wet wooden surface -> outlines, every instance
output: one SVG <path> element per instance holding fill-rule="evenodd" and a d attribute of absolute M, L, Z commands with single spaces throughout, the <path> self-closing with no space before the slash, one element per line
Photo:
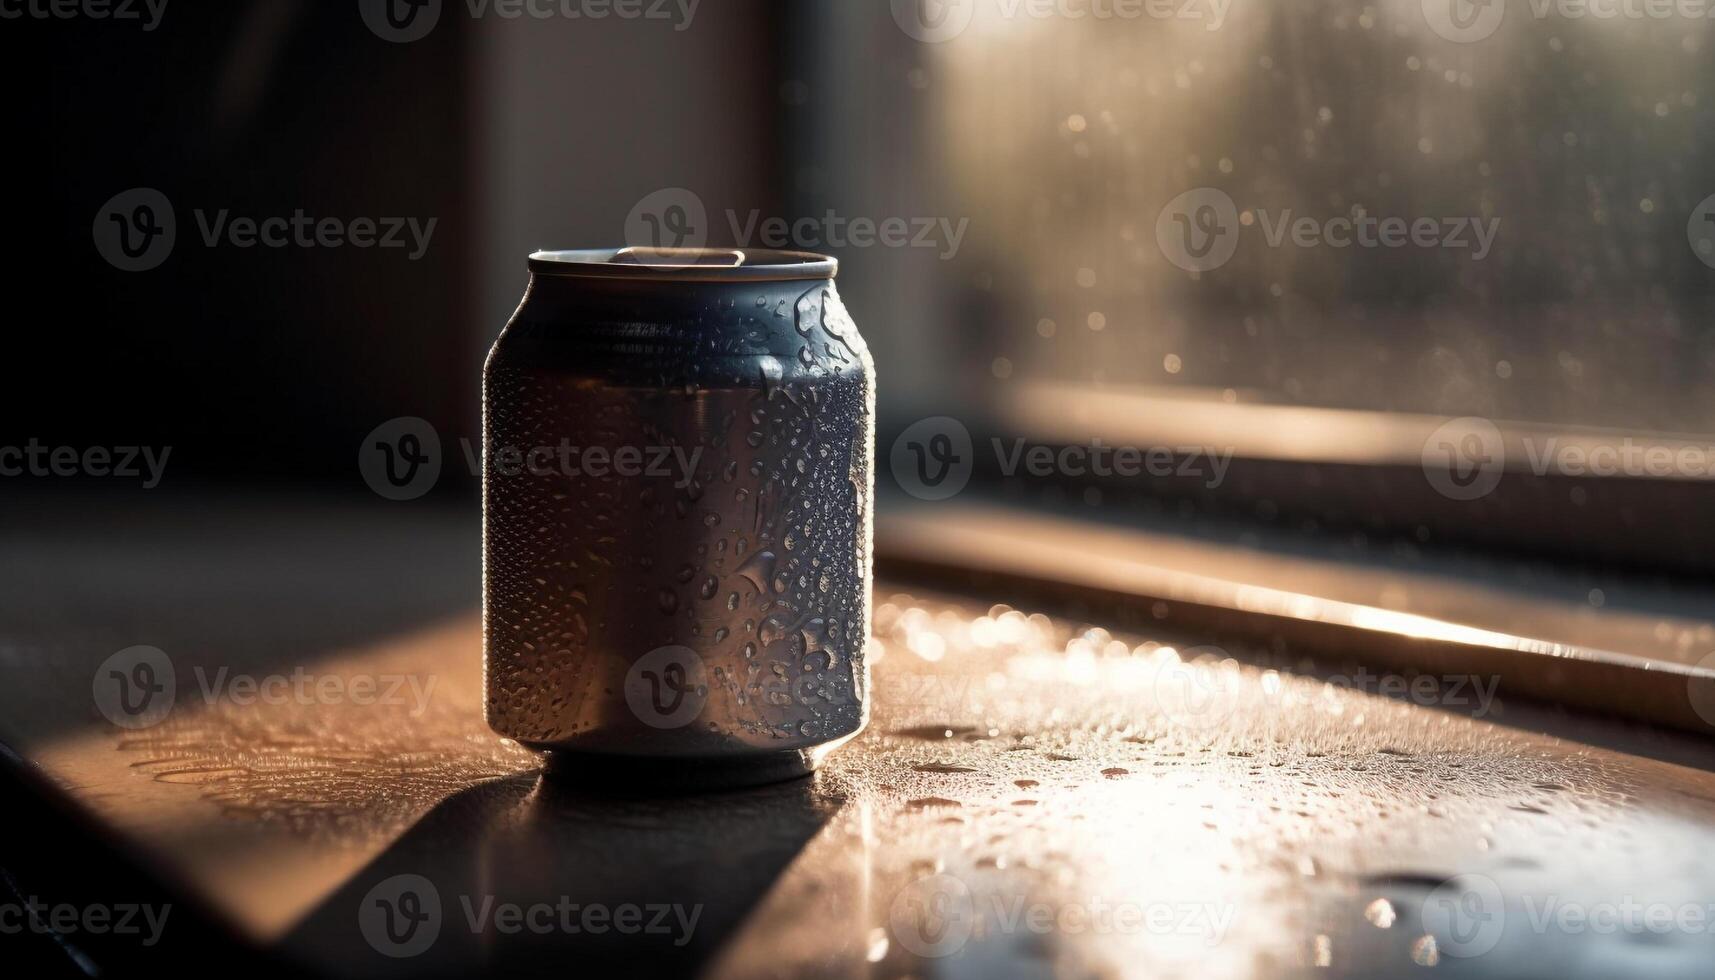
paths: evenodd
<path fill-rule="evenodd" d="M 878 588 L 871 725 L 814 779 L 743 792 L 689 797 L 568 785 L 482 725 L 472 525 L 394 511 L 273 513 L 218 509 L 119 529 L 85 521 L 12 534 L 0 566 L 7 588 L 0 737 L 117 841 L 272 958 L 339 976 L 563 973 L 568 968 L 752 976 L 1387 976 L 1708 977 L 1715 947 L 1715 783 L 1706 742 L 1535 710 L 1480 677 L 1391 686 L 1381 665 L 1206 645 L 1209 638 L 1011 609 L 1006 596 L 937 594 L 884 581 Z M 171 656 L 179 697 L 164 721 L 137 731 L 111 725 L 90 697 L 101 662 L 132 644 L 153 644 Z M 398 696 L 373 705 L 291 697 L 254 705 L 201 691 L 221 666 L 234 673 L 359 677 L 406 678 Z M 437 930 L 421 951 L 375 940 L 372 912 L 425 882 L 437 901 Z M 555 914 L 508 931 L 494 909 L 639 908 L 633 927 L 569 931 Z"/>
<path fill-rule="evenodd" d="M 955 509 L 903 508 L 881 524 L 879 544 L 895 568 L 980 571 L 994 584 L 1052 583 L 1077 601 L 1104 594 L 1159 612 L 1154 618 L 1179 626 L 1277 646 L 1286 639 L 1322 654 L 1335 647 L 1373 665 L 1494 678 L 1512 694 L 1715 737 L 1715 591 L 1698 579 L 1648 579 L 1587 567 L 1426 554 L 1408 543 L 1379 541 L 1356 548 L 1332 535 L 1257 534 L 1254 528 L 1215 524 L 1199 537 L 1177 522 L 1173 533 L 1100 518 L 1102 511 L 1086 507 L 1083 518 L 969 503 Z"/>

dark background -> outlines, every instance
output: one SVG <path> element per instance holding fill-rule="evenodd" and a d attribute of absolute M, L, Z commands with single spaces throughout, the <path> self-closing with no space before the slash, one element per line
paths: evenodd
<path fill-rule="evenodd" d="M 472 389 L 470 311 L 471 207 L 467 39 L 450 29 L 412 45 L 383 45 L 340 5 L 265 2 L 170 8 L 153 33 L 114 23 L 26 21 L 5 24 L 14 68 L 38 59 L 50 69 L 33 88 L 29 163 L 36 171 L 26 199 L 29 248 L 13 260 L 16 311 L 36 310 L 12 347 L 26 366 L 3 414 L 9 434 L 57 445 L 138 444 L 174 446 L 169 479 L 259 477 L 301 480 L 336 478 L 349 469 L 365 419 L 415 413 L 443 425 L 463 425 Z M 415 264 L 386 249 L 204 248 L 192 210 L 250 215 L 432 215 L 440 218 L 431 249 Z M 93 249 L 89 225 L 108 197 L 134 186 L 156 187 L 174 202 L 179 228 L 174 254 L 156 270 L 130 274 L 113 268 Z"/>
<path fill-rule="evenodd" d="M 529 249 L 617 243 L 630 207 L 648 190 L 679 181 L 766 206 L 774 214 L 782 121 L 769 115 L 781 66 L 769 64 L 780 13 L 753 2 L 707 3 L 690 32 L 612 21 L 594 31 L 507 24 L 495 59 L 526 66 L 523 80 L 484 78 L 475 21 L 452 3 L 428 37 L 405 45 L 386 42 L 366 29 L 354 4 L 274 0 L 197 4 L 178 0 L 153 32 L 122 22 L 34 19 L 0 21 L 9 102 L 12 230 L 6 237 L 11 378 L 0 395 L 0 443 L 172 446 L 165 484 L 310 483 L 361 490 L 354 457 L 364 433 L 395 416 L 421 416 L 452 438 L 476 433 L 480 360 L 511 309 L 488 297 L 522 295 Z M 406 261 L 408 249 L 204 247 L 194 211 L 242 216 L 437 218 L 430 249 L 419 261 Z M 175 205 L 178 238 L 170 258 L 156 269 L 131 274 L 109 266 L 92 244 L 92 220 L 109 197 L 134 187 L 158 188 Z M 526 119 L 537 130 L 517 167 L 553 168 L 540 193 L 490 194 L 508 176 L 480 143 L 499 117 Z M 470 489 L 469 473 L 454 465 L 442 480 L 447 490 Z M 532 86 L 532 104 L 504 104 L 510 87 Z M 496 235 L 510 233 L 517 244 L 493 248 Z"/>
<path fill-rule="evenodd" d="M 1715 277 L 1685 245 L 1687 213 L 1715 189 L 1715 90 L 1708 22 L 1510 19 L 1494 38 L 1464 46 L 1433 35 L 1416 2 L 1234 3 L 1222 30 L 1163 20 L 983 19 L 948 44 L 918 43 L 896 24 L 890 4 L 702 0 L 687 31 L 656 20 L 471 17 L 464 0 L 448 0 L 427 38 L 394 44 L 366 28 L 356 2 L 173 0 L 160 24 L 29 18 L 0 20 L 0 77 L 8 82 L 7 384 L 0 387 L 0 445 L 173 447 L 165 488 L 229 491 L 261 485 L 365 493 L 355 459 L 367 432 L 398 416 L 423 417 L 440 432 L 447 463 L 437 492 L 467 500 L 474 486 L 457 440 L 476 435 L 481 358 L 523 290 L 529 250 L 622 244 L 632 207 L 660 188 L 692 188 L 710 212 L 709 244 L 729 243 L 728 214 L 970 220 L 957 257 L 907 249 L 840 249 L 842 290 L 877 359 L 883 441 L 923 416 L 952 414 L 980 432 L 990 410 L 1040 382 L 1259 404 L 1302 405 L 1698 435 L 1715 429 Z M 1156 214 L 1178 193 L 1204 184 L 1228 191 L 1240 204 L 1315 215 L 1498 216 L 1504 224 L 1493 255 L 1480 262 L 1452 251 L 1260 249 L 1254 231 L 1228 267 L 1194 278 L 1169 265 L 1152 241 Z M 1419 534 L 1447 523 L 1558 548 L 1557 536 L 1474 506 L 1448 521 L 1362 485 L 1330 516 L 1328 482 L 1290 465 L 1225 493 L 1245 512 Z M 435 218 L 432 246 L 418 262 L 396 249 L 204 247 L 197 210 L 250 217 Z M 178 245 L 159 269 L 122 273 L 96 253 L 91 222 L 110 197 L 138 186 L 162 190 L 177 209 Z M 0 496 L 82 490 L 79 480 L 6 480 Z M 1414 444 L 1395 460 L 1420 493 Z"/>

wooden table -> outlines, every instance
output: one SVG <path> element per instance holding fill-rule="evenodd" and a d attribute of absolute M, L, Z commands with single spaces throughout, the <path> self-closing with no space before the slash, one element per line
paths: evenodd
<path fill-rule="evenodd" d="M 1208 636 L 1123 631 L 1000 604 L 1012 596 L 933 593 L 885 580 L 878 584 L 871 725 L 814 779 L 739 793 L 687 797 L 568 785 L 482 724 L 474 517 L 398 506 L 262 502 L 127 512 L 45 510 L 7 528 L 0 577 L 9 598 L 0 625 L 0 732 L 14 770 L 72 816 L 59 846 L 83 836 L 126 857 L 185 911 L 176 949 L 195 949 L 201 929 L 222 933 L 256 963 L 344 976 L 511 974 L 782 976 L 1393 976 L 1709 977 L 1715 956 L 1715 783 L 1707 742 L 1540 711 L 1470 685 L 1383 687 L 1387 669 L 1336 661 L 1271 665 L 1267 651 L 1207 647 Z M 110 724 L 91 697 L 103 660 L 138 643 L 169 655 L 178 697 L 165 721 L 133 732 Z M 439 907 L 433 940 L 420 950 L 375 937 L 376 918 L 412 889 Z M 346 693 L 248 703 L 233 675 L 304 677 Z M 399 679 L 395 695 L 355 704 L 356 678 Z M 38 863 L 30 888 L 72 887 Z"/>

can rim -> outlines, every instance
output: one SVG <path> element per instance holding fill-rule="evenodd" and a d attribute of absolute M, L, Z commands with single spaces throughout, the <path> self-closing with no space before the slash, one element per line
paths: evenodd
<path fill-rule="evenodd" d="M 681 248 L 647 248 L 628 247 L 603 249 L 539 250 L 529 255 L 529 270 L 534 274 L 569 278 L 704 282 L 746 282 L 833 279 L 838 275 L 838 261 L 830 256 L 807 252 L 767 249 Z"/>

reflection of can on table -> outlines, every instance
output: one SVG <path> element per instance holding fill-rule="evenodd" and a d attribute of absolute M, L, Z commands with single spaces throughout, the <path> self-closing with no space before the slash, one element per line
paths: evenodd
<path fill-rule="evenodd" d="M 802 253 L 626 249 L 535 254 L 527 295 L 489 355 L 484 382 L 484 566 L 487 715 L 496 732 L 555 753 L 555 762 L 666 785 L 756 783 L 807 773 L 866 722 L 874 387 L 871 357 L 834 290 L 835 261 Z"/>

